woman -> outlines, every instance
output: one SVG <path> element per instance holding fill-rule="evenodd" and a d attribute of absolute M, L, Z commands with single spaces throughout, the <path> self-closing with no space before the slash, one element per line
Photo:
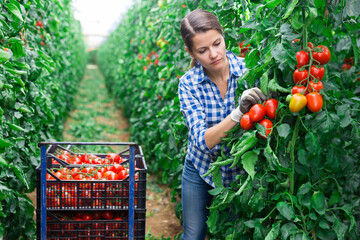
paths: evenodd
<path fill-rule="evenodd" d="M 221 138 L 226 137 L 228 131 L 238 124 L 243 114 L 249 111 L 250 107 L 256 103 L 266 100 L 266 96 L 257 88 L 248 89 L 242 93 L 239 106 L 235 109 L 235 90 L 237 86 L 237 78 L 245 72 L 245 65 L 242 58 L 238 58 L 231 52 L 226 49 L 222 28 L 217 18 L 209 12 L 198 8 L 185 16 L 181 22 L 180 31 L 187 50 L 192 58 L 192 68 L 180 78 L 179 89 L 178 89 L 181 106 L 181 111 L 184 115 L 189 132 L 189 141 L 182 178 L 182 195 L 184 240 L 205 239 L 207 228 L 206 222 L 208 214 L 208 207 L 211 202 L 211 195 L 207 192 L 214 187 L 211 174 L 202 179 L 201 175 L 205 174 L 210 167 L 210 163 L 214 161 L 221 148 Z M 241 174 L 241 169 L 225 166 L 220 169 L 224 185 L 228 186 L 235 179 L 236 175 Z"/>

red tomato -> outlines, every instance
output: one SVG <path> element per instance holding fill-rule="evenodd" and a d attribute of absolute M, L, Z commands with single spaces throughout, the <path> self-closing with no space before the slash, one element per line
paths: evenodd
<path fill-rule="evenodd" d="M 307 105 L 308 109 L 312 112 L 318 112 L 322 109 L 323 103 L 323 99 L 321 95 L 317 92 L 312 92 L 308 94 L 307 93 L 306 99 L 307 97 Z"/>
<path fill-rule="evenodd" d="M 93 220 L 93 218 L 92 214 L 86 213 L 84 213 L 82 218 L 84 218 L 82 219 L 86 221 Z"/>
<path fill-rule="evenodd" d="M 102 216 L 101 212 L 94 212 L 93 215 L 93 219 L 96 220 L 100 220 Z"/>
<path fill-rule="evenodd" d="M 309 54 L 305 51 L 300 51 L 296 53 L 297 65 L 298 68 L 300 68 L 308 64 L 309 62 Z"/>
<path fill-rule="evenodd" d="M 251 120 L 249 114 L 250 113 L 245 113 L 242 117 L 240 123 L 240 124 L 242 128 L 242 129 L 247 130 L 251 130 L 249 129 L 253 128 L 254 124 Z"/>
<path fill-rule="evenodd" d="M 309 92 L 307 91 L 305 86 L 294 86 L 291 91 L 292 95 L 296 94 L 297 93 L 304 95 L 305 95 Z"/>
<path fill-rule="evenodd" d="M 348 58 L 344 58 L 344 62 L 350 65 L 353 65 L 354 64 L 354 60 L 353 57 L 349 57 L 351 58 L 346 59 Z"/>
<path fill-rule="evenodd" d="M 122 158 L 117 154 L 113 153 L 109 153 L 106 158 L 107 159 L 111 160 L 110 161 L 110 163 L 120 163 L 122 162 Z"/>
<path fill-rule="evenodd" d="M 121 170 L 118 174 L 118 179 L 120 180 L 124 180 L 128 175 L 129 174 L 125 171 L 127 170 Z"/>
<path fill-rule="evenodd" d="M 80 156 L 80 159 L 82 163 L 89 163 L 89 159 L 87 154 L 84 154 Z"/>
<path fill-rule="evenodd" d="M 351 65 L 347 63 L 346 63 L 342 65 L 342 69 L 343 71 L 348 70 L 351 68 Z"/>
<path fill-rule="evenodd" d="M 39 20 L 37 20 L 36 25 L 38 27 L 43 28 L 43 23 Z"/>
<path fill-rule="evenodd" d="M 251 121 L 255 123 L 260 121 L 265 117 L 266 113 L 266 109 L 264 105 L 260 104 L 254 104 L 250 109 L 249 114 Z"/>
<path fill-rule="evenodd" d="M 112 171 L 108 171 L 103 174 L 103 178 L 107 179 L 108 180 L 118 180 L 118 177 L 116 173 Z"/>
<path fill-rule="evenodd" d="M 293 74 L 293 79 L 295 84 L 299 84 L 304 85 L 306 82 L 306 80 L 309 74 L 307 70 L 305 68 L 303 71 L 299 71 L 301 70 L 296 69 Z"/>
<path fill-rule="evenodd" d="M 313 43 L 312 42 L 308 42 L 308 44 L 307 44 L 310 49 L 313 49 L 314 47 Z"/>
<path fill-rule="evenodd" d="M 102 218 L 104 218 L 106 220 L 112 220 L 114 217 L 113 212 L 109 211 L 105 211 L 103 212 L 102 213 Z"/>
<path fill-rule="evenodd" d="M 125 169 L 123 165 L 118 164 L 114 164 L 111 168 L 110 170 L 116 173 L 119 173 L 120 171 Z"/>
<path fill-rule="evenodd" d="M 274 119 L 275 119 L 276 115 L 276 111 L 278 107 L 278 101 L 275 99 L 270 99 L 264 102 L 266 103 L 264 103 L 266 110 L 266 114 L 269 118 Z"/>
<path fill-rule="evenodd" d="M 79 174 L 75 176 L 74 179 L 75 180 L 85 180 L 83 175 L 81 174 Z"/>
<path fill-rule="evenodd" d="M 73 178 L 77 176 L 80 172 L 80 169 L 78 168 L 74 168 L 70 170 L 70 174 L 71 174 Z"/>
<path fill-rule="evenodd" d="M 321 46 L 317 46 L 312 53 L 313 58 L 316 64 L 324 65 L 330 61 L 331 55 L 329 50 L 326 46 L 320 45 Z"/>
<path fill-rule="evenodd" d="M 95 180 L 102 179 L 103 175 L 101 172 L 96 172 L 93 177 Z"/>
<path fill-rule="evenodd" d="M 325 73 L 325 70 L 323 66 L 320 66 L 320 68 L 316 67 L 317 66 L 312 65 L 310 69 L 310 80 L 313 80 L 314 78 L 320 81 L 324 77 Z"/>
<path fill-rule="evenodd" d="M 323 89 L 323 83 L 320 81 L 319 81 L 316 83 L 312 81 L 309 81 L 308 90 L 308 92 L 312 92 L 317 91 L 315 92 L 320 92 L 321 89 Z"/>
<path fill-rule="evenodd" d="M 261 120 L 259 124 L 263 125 L 265 128 L 265 136 L 263 136 L 263 135 L 259 133 L 259 134 L 262 138 L 266 139 L 269 134 L 271 135 L 273 124 L 269 119 L 265 119 Z"/>
<path fill-rule="evenodd" d="M 243 45 L 244 41 L 243 41 L 239 44 L 240 50 L 241 48 L 241 53 L 243 53 L 249 50 L 250 44 L 248 44 L 245 48 Z"/>

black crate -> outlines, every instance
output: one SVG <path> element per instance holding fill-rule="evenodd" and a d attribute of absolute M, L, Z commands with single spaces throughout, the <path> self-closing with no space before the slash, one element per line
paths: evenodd
<path fill-rule="evenodd" d="M 127 211 L 122 211 L 122 219 L 116 220 L 91 220 L 89 221 L 73 220 L 57 218 L 55 213 L 49 211 L 46 229 L 47 236 L 46 239 L 63 239 L 69 240 L 73 239 L 92 240 L 104 240 L 111 239 L 124 240 L 129 238 L 129 222 L 127 218 Z M 145 211 L 140 210 L 136 210 L 134 217 L 134 239 L 145 239 L 146 230 L 145 227 L 145 218 L 146 216 Z M 37 234 L 39 240 L 40 238 L 40 229 L 37 229 Z M 40 220 L 37 218 L 37 225 L 40 225 Z"/>
<path fill-rule="evenodd" d="M 44 169 L 41 164 L 37 169 L 37 239 L 44 239 L 46 230 L 46 239 L 87 239 L 91 240 L 104 239 L 128 239 L 133 237 L 136 239 L 145 239 L 146 187 L 146 174 L 147 170 L 141 147 L 133 143 L 40 143 L 41 151 L 42 164 L 46 165 L 46 174 L 50 174 L 50 168 L 60 168 L 65 167 L 69 169 L 78 168 L 84 165 L 78 165 L 70 164 L 56 157 L 56 150 L 67 151 L 73 155 L 82 155 L 83 153 L 75 151 L 72 147 L 74 145 L 114 145 L 118 144 L 128 148 L 118 153 L 121 157 L 128 160 L 120 164 L 128 164 L 134 167 L 134 177 L 129 176 L 122 180 L 62 180 L 53 175 L 53 179 L 41 179 L 42 174 L 45 174 Z M 121 220 L 98 220 L 84 221 L 68 220 L 50 217 L 55 212 L 66 214 L 74 214 L 79 211 L 103 211 L 122 212 L 130 216 Z M 108 153 L 91 153 L 101 158 L 105 158 Z M 92 164 L 87 164 L 86 167 L 100 167 L 104 165 Z M 134 188 L 133 195 L 130 193 L 130 185 L 133 183 Z M 133 197 L 134 203 L 129 202 Z M 41 192 L 45 187 L 45 193 Z M 46 152 L 44 146 L 47 146 Z M 46 220 L 42 219 L 43 216 Z"/>

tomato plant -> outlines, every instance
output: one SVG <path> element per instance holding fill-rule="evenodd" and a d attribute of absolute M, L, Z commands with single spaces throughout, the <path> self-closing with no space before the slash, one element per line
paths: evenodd
<path fill-rule="evenodd" d="M 212 173 L 216 188 L 211 193 L 214 197 L 209 210 L 208 235 L 211 239 L 356 239 L 359 211 L 358 190 L 359 154 L 359 103 L 358 98 L 359 46 L 359 15 L 356 1 L 207 1 L 188 1 L 174 0 L 159 9 L 156 2 L 148 1 L 137 4 L 128 12 L 119 26 L 98 51 L 99 66 L 107 80 L 107 85 L 131 122 L 131 139 L 143 143 L 151 171 L 160 172 L 162 180 L 170 183 L 179 198 L 182 168 L 187 144 L 187 130 L 179 109 L 177 94 L 178 78 L 184 74 L 189 65 L 191 58 L 185 51 L 178 28 L 181 18 L 191 10 L 202 8 L 212 11 L 219 19 L 223 27 L 227 48 L 245 59 L 247 72 L 238 78 L 237 97 L 248 86 L 253 86 L 258 79 L 262 91 L 279 102 L 276 119 L 272 131 L 265 141 L 258 141 L 256 134 L 260 125 L 256 124 L 256 129 L 245 130 L 239 125 L 223 140 L 222 145 L 231 151 L 216 153 L 221 162 L 243 167 L 247 174 L 239 175 L 231 187 L 223 186 L 217 170 Z M 302 103 L 306 101 L 306 91 L 312 89 L 310 81 L 317 83 L 321 76 L 323 107 L 320 112 L 312 112 L 303 105 L 302 109 L 294 113 L 285 105 L 287 97 L 293 89 L 293 96 L 300 92 Z M 308 52 L 309 62 L 297 68 L 296 52 Z M 144 57 L 139 59 L 138 55 L 146 56 L 153 51 L 158 52 L 160 62 L 156 66 Z M 341 71 L 342 60 L 354 56 L 354 63 L 348 71 Z M 251 46 L 244 55 L 238 45 L 243 41 Z M 311 78 L 311 65 L 319 71 L 320 77 Z M 164 43 L 157 45 L 156 40 L 164 38 L 169 44 Z M 180 203 L 177 214 L 181 216 Z M 152 31 L 143 31 L 144 26 Z M 326 71 L 322 76 L 322 66 Z"/>

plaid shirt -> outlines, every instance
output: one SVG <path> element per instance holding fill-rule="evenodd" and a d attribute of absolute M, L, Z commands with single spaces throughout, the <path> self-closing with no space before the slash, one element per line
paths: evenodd
<path fill-rule="evenodd" d="M 237 87 L 237 78 L 243 74 L 246 70 L 244 60 L 245 59 L 236 57 L 231 51 L 226 51 L 229 62 L 230 76 L 228 80 L 228 87 L 224 101 L 217 87 L 208 77 L 204 71 L 203 67 L 197 62 L 195 66 L 180 78 L 178 91 L 181 107 L 181 112 L 185 115 L 186 124 L 189 130 L 189 140 L 187 150 L 186 160 L 191 161 L 201 176 L 208 171 L 211 162 L 215 161 L 218 154 L 221 150 L 221 142 L 210 150 L 205 143 L 205 131 L 209 128 L 219 123 L 229 115 L 235 107 L 235 90 Z M 231 168 L 227 165 L 220 168 L 222 176 L 223 183 L 226 187 L 235 180 L 236 175 L 245 173 L 237 167 Z M 211 174 L 203 178 L 209 185 L 215 187 Z"/>

